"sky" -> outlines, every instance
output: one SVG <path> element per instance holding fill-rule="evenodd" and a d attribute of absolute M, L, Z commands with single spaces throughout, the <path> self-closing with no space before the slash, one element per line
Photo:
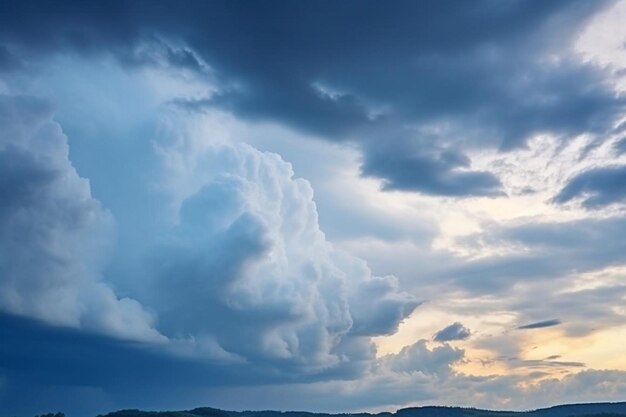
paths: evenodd
<path fill-rule="evenodd" d="M 626 400 L 626 26 L 626 1 L 530 0 L 314 1 L 5 1 L 0 8 L 0 417 L 62 411 L 70 417 L 84 417 L 122 408 L 179 409 L 206 406 L 235 410 L 381 411 L 428 404 L 523 410 L 562 403 Z"/>

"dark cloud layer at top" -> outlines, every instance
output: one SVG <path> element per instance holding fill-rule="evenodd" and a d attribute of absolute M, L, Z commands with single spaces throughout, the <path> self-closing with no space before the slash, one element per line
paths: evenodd
<path fill-rule="evenodd" d="M 400 189 L 439 195 L 497 195 L 500 184 L 492 174 L 471 171 L 470 160 L 457 148 L 453 161 L 432 150 L 432 143 L 498 147 L 507 149 L 523 145 L 531 134 L 546 132 L 564 136 L 584 133 L 601 134 L 609 130 L 625 104 L 604 81 L 602 72 L 563 56 L 556 61 L 550 57 L 566 49 L 573 35 L 604 2 L 558 1 L 537 4 L 519 1 L 443 2 L 397 2 L 392 4 L 336 2 L 262 4 L 259 8 L 243 2 L 187 2 L 183 8 L 172 2 L 97 2 L 28 3 L 9 1 L 0 5 L 0 34 L 6 43 L 20 46 L 34 56 L 61 50 L 72 50 L 84 53 L 111 52 L 127 61 L 136 45 L 154 36 L 180 40 L 190 47 L 186 54 L 171 56 L 176 66 L 198 70 L 198 60 L 192 57 L 192 50 L 212 67 L 220 85 L 216 96 L 191 103 L 191 107 L 218 106 L 247 119 L 276 121 L 327 139 L 357 142 L 364 153 L 363 173 L 383 179 L 387 189 Z M 434 134 L 401 126 L 446 127 Z M 417 139 L 420 144 L 413 157 L 404 153 Z M 388 136 L 389 126 L 400 126 L 404 134 Z"/>

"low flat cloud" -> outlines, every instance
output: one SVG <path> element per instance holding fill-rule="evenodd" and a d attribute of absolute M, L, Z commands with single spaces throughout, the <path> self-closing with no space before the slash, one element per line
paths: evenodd
<path fill-rule="evenodd" d="M 517 327 L 518 330 L 537 329 L 538 329 L 557 326 L 563 323 L 558 319 L 548 319 L 550 320 L 545 320 L 537 322 L 521 325 Z"/>

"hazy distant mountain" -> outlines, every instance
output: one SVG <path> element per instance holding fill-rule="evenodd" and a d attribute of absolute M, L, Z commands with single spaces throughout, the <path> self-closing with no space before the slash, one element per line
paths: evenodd
<path fill-rule="evenodd" d="M 604 417 L 626 417 L 626 402 L 606 403 L 570 404 L 524 412 L 506 411 L 493 411 L 469 408 L 427 406 L 429 407 L 416 407 L 401 409 L 394 413 L 385 412 L 376 414 L 362 413 L 340 414 L 315 413 L 294 411 L 290 412 L 270 411 L 246 411 L 240 412 L 223 410 L 206 407 L 180 411 L 161 411 L 121 410 L 97 417 L 326 417 L 330 416 L 353 417 L 368 417 L 372 416 L 385 417 L 389 416 L 404 417 L 585 417 L 589 416 Z"/>

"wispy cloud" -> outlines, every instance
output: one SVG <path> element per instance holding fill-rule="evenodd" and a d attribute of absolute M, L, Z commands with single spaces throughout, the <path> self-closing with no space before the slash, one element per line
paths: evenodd
<path fill-rule="evenodd" d="M 547 320 L 521 325 L 517 327 L 518 330 L 533 329 L 538 329 L 557 326 L 561 324 L 561 320 L 557 319 L 549 319 L 551 320 Z"/>

